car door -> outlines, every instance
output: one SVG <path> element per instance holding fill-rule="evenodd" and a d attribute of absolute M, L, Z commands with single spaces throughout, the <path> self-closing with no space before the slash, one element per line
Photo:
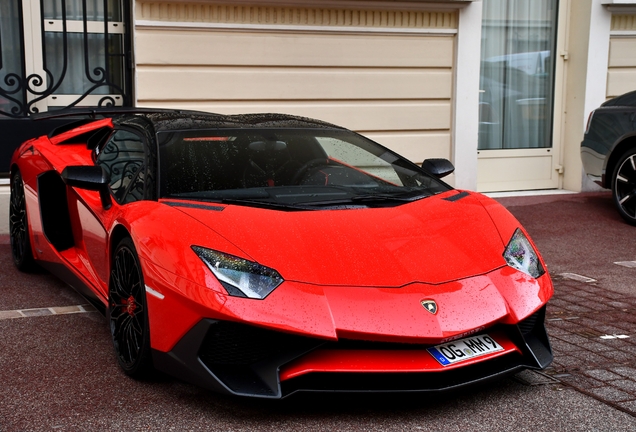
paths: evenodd
<path fill-rule="evenodd" d="M 146 158 L 144 141 L 142 135 L 131 129 L 116 129 L 104 144 L 95 149 L 95 164 L 103 167 L 110 177 L 109 185 L 111 196 L 114 202 L 109 208 L 104 208 L 96 192 L 90 191 L 80 191 L 76 201 L 70 203 L 72 212 L 75 209 L 80 228 L 74 233 L 76 237 L 80 237 L 82 241 L 76 242 L 78 254 L 91 274 L 102 294 L 107 295 L 108 279 L 108 231 L 123 205 L 142 199 L 144 195 L 145 162 Z"/>

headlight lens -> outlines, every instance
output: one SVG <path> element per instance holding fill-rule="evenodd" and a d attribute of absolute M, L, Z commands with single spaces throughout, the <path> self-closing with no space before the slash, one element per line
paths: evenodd
<path fill-rule="evenodd" d="M 245 297 L 255 299 L 263 299 L 284 281 L 284 280 L 276 270 L 263 266 L 255 262 L 250 261 L 231 255 L 198 246 L 191 246 L 194 251 L 208 267 L 231 296 Z"/>
<path fill-rule="evenodd" d="M 503 255 L 508 265 L 533 277 L 537 278 L 544 274 L 545 271 L 539 260 L 537 255 L 532 246 L 527 238 L 519 228 L 517 228 L 505 250 L 504 255 Z"/>

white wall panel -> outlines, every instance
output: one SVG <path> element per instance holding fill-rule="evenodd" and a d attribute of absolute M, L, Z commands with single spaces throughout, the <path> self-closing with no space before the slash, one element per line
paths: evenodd
<path fill-rule="evenodd" d="M 636 89 L 636 14 L 613 14 L 612 16 L 609 49 L 609 54 L 606 97 L 611 98 Z"/>
<path fill-rule="evenodd" d="M 636 90 L 636 67 L 631 68 L 610 68 L 608 72 L 608 80 L 607 97 L 614 97 L 630 91 Z"/>
<path fill-rule="evenodd" d="M 636 37 L 621 38 L 619 37 L 612 37 L 610 41 L 609 62 L 609 67 L 636 67 Z"/>
<path fill-rule="evenodd" d="M 268 112 L 282 113 L 320 119 L 358 131 L 370 132 L 397 131 L 442 130 L 447 134 L 450 127 L 451 111 L 450 103 L 446 101 L 433 102 L 429 101 L 397 102 L 365 101 L 322 102 L 258 101 L 240 101 L 236 102 L 216 101 L 188 101 L 174 102 L 140 101 L 138 106 L 160 108 L 168 105 L 173 108 L 197 110 L 227 114 L 255 113 Z"/>
<path fill-rule="evenodd" d="M 195 68 L 169 67 L 151 68 L 144 66 L 138 68 L 138 81 L 137 92 L 139 100 L 161 99 L 170 101 L 193 100 L 254 100 L 265 99 L 269 100 L 382 99 L 450 99 L 451 94 L 452 76 L 451 71 L 376 69 L 367 70 L 320 68 L 264 68 L 260 67 L 242 68 L 231 67 L 223 68 L 199 67 Z"/>
<path fill-rule="evenodd" d="M 558 175 L 553 168 L 553 155 L 544 149 L 532 149 L 532 151 L 504 150 L 498 152 L 507 152 L 505 165 L 500 163 L 500 157 L 496 152 L 492 152 L 490 157 L 478 159 L 478 181 L 480 192 L 488 192 L 506 190 L 521 190 L 528 189 L 528 183 L 533 184 L 536 189 L 546 189 L 553 188 L 553 177 Z"/>
<path fill-rule="evenodd" d="M 135 33 L 135 48 L 137 75 L 136 92 L 137 106 L 191 109 L 229 114 L 264 112 L 279 112 L 321 119 L 359 131 L 418 162 L 428 157 L 451 157 L 451 134 L 457 13 L 427 11 L 414 13 L 345 11 L 275 9 L 263 6 L 256 9 L 215 6 L 213 1 L 201 6 L 140 0 L 137 4 L 137 27 Z M 281 27 L 295 25 L 297 30 Z"/>
<path fill-rule="evenodd" d="M 220 65 L 303 66 L 403 67 L 442 67 L 451 68 L 453 64 L 453 37 L 388 35 L 315 34 L 309 33 L 299 34 L 273 33 L 206 31 L 197 30 L 191 31 L 141 29 L 136 32 L 137 65 Z"/>

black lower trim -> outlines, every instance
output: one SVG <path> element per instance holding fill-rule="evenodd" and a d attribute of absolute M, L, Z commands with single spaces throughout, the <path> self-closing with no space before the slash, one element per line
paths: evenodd
<path fill-rule="evenodd" d="M 167 373 L 189 382 L 207 389 L 222 393 L 231 393 L 228 387 L 215 377 L 211 372 L 198 358 L 198 350 L 208 331 L 211 325 L 217 321 L 210 320 L 202 320 L 189 331 L 177 344 L 171 351 L 166 353 L 155 350 L 152 350 L 152 357 L 153 365 L 156 369 Z"/>
<path fill-rule="evenodd" d="M 46 261 L 36 261 L 39 265 L 69 285 L 90 303 L 100 312 L 105 316 L 106 310 L 106 305 L 89 286 L 64 265 L 59 263 L 55 263 Z"/>
<path fill-rule="evenodd" d="M 544 306 L 536 312 L 519 323 L 516 327 L 518 331 L 516 334 L 511 334 L 512 341 L 524 351 L 524 356 L 528 356 L 534 360 L 537 368 L 543 369 L 550 365 L 553 359 L 553 354 L 545 326 L 545 317 L 546 307 Z"/>
<path fill-rule="evenodd" d="M 282 386 L 283 394 L 288 395 L 299 391 L 308 392 L 354 392 L 358 393 L 377 392 L 397 393 L 406 392 L 432 392 L 449 391 L 462 387 L 499 379 L 527 368 L 537 368 L 526 363 L 521 355 L 509 354 L 504 356 L 473 365 L 442 372 L 400 373 L 311 373 L 283 382 Z"/>
<path fill-rule="evenodd" d="M 344 340 L 331 342 L 264 329 L 245 324 L 205 319 L 201 321 L 178 342 L 174 349 L 167 353 L 153 351 L 153 361 L 156 368 L 195 384 L 214 391 L 237 395 L 267 398 L 282 398 L 299 391 L 322 392 L 431 392 L 446 391 L 499 378 L 526 369 L 541 370 L 552 362 L 552 352 L 544 325 L 545 307 L 517 325 L 498 325 L 489 330 L 503 331 L 523 354 L 513 353 L 474 364 L 439 372 L 399 373 L 310 373 L 279 383 L 279 372 L 282 366 L 320 347 L 324 347 L 331 350 L 360 348 L 382 350 L 421 350 L 427 347 L 412 344 L 380 343 Z"/>
<path fill-rule="evenodd" d="M 210 390 L 238 395 L 267 398 L 281 398 L 281 392 L 278 374 L 279 367 L 323 344 L 322 340 L 292 335 L 242 324 L 205 319 L 196 324 L 168 353 L 153 351 L 153 364 L 158 369 Z"/>

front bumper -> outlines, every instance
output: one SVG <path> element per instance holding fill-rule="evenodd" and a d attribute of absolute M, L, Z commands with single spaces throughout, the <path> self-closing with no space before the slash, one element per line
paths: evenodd
<path fill-rule="evenodd" d="M 497 334 L 497 339 L 508 347 L 502 355 L 486 356 L 445 369 L 427 360 L 433 359 L 426 350 L 430 345 L 342 340 L 328 341 L 269 330 L 244 324 L 208 319 L 201 320 L 168 352 L 152 351 L 155 368 L 210 390 L 229 394 L 265 398 L 282 398 L 299 391 L 382 392 L 431 392 L 448 390 L 500 377 L 524 369 L 543 369 L 551 363 L 553 356 L 544 324 L 546 310 L 544 306 L 516 325 L 498 324 L 485 329 L 481 333 Z M 318 360 L 326 357 L 331 358 L 331 362 Z M 377 364 L 384 364 L 382 370 L 378 369 Z"/>

